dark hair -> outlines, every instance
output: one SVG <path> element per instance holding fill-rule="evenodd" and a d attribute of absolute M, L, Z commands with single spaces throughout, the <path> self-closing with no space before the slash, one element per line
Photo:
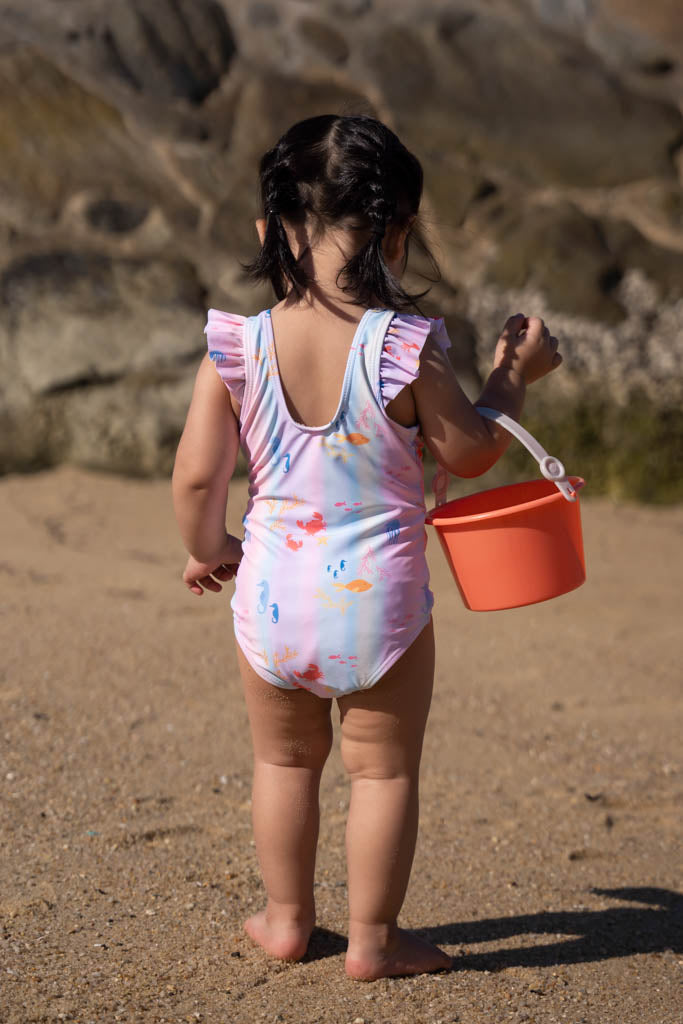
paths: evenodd
<path fill-rule="evenodd" d="M 339 272 L 341 287 L 361 305 L 370 306 L 376 302 L 396 310 L 412 307 L 426 292 L 411 296 L 400 285 L 384 261 L 382 241 L 389 225 L 405 226 L 418 212 L 423 186 L 423 173 L 419 161 L 384 124 L 368 116 L 323 115 L 306 119 L 292 126 L 260 161 L 260 191 L 266 226 L 264 242 L 258 257 L 244 269 L 252 279 L 270 281 L 279 300 L 293 290 L 300 295 L 309 285 L 308 275 L 291 250 L 283 221 L 298 225 L 311 215 L 321 227 L 342 222 L 368 236 Z M 435 260 L 424 242 L 419 227 L 412 225 L 410 231 L 438 273 Z"/>

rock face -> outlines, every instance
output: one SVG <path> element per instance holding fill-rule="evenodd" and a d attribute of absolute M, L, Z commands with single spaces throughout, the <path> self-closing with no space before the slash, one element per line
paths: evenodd
<path fill-rule="evenodd" d="M 593 432 L 607 445 L 609 410 L 644 409 L 633 429 L 643 435 L 642 421 L 660 424 L 666 450 L 657 472 L 664 481 L 681 446 L 672 411 L 680 401 L 683 282 L 683 62 L 683 11 L 676 0 L 492 0 L 484 5 L 455 0 L 338 0 L 229 3 L 225 0 L 31 0 L 0 0 L 0 470 L 36 468 L 63 460 L 135 474 L 168 473 L 203 344 L 206 305 L 251 312 L 268 302 L 268 293 L 244 287 L 239 262 L 253 255 L 257 159 L 294 120 L 324 112 L 368 112 L 385 119 L 423 161 L 426 181 L 425 217 L 443 270 L 423 310 L 445 313 L 455 344 L 455 361 L 467 390 L 475 392 L 502 318 L 524 301 L 565 327 L 566 368 L 527 408 L 542 432 L 544 416 L 570 434 L 582 404 L 600 393 L 604 407 Z M 616 469 L 595 487 L 640 494 Z"/>

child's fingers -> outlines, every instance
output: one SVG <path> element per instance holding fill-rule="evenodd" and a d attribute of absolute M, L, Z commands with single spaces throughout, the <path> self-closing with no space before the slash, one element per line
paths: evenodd
<path fill-rule="evenodd" d="M 552 364 L 552 368 L 554 369 L 558 367 L 562 364 L 563 360 L 562 355 L 557 351 L 553 357 Z"/>
<path fill-rule="evenodd" d="M 501 337 L 509 339 L 517 338 L 520 331 L 525 325 L 526 319 L 524 315 L 520 313 L 509 317 L 505 324 L 501 333 Z"/>

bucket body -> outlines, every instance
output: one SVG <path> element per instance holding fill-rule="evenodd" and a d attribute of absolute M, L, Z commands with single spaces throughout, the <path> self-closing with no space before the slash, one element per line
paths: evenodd
<path fill-rule="evenodd" d="M 496 488 L 449 502 L 431 511 L 425 522 L 434 526 L 466 607 L 475 611 L 488 611 L 519 607 L 547 600 L 578 588 L 585 580 L 585 563 L 578 496 L 574 502 L 567 501 L 551 480 L 539 479 Z M 578 488 L 584 483 L 579 477 L 570 477 L 572 485 Z"/>

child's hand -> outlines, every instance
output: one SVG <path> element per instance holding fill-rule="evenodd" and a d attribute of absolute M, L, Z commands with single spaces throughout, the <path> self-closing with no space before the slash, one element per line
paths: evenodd
<path fill-rule="evenodd" d="M 493 367 L 503 367 L 514 370 L 529 384 L 546 375 L 562 363 L 562 357 L 558 351 L 558 340 L 550 334 L 542 319 L 535 317 L 526 318 L 521 313 L 509 318 L 497 343 Z"/>
<path fill-rule="evenodd" d="M 200 597 L 203 593 L 204 588 L 216 593 L 222 591 L 221 581 L 230 581 L 237 572 L 242 555 L 242 544 L 240 540 L 232 535 L 226 534 L 226 544 L 210 562 L 201 562 L 190 556 L 183 574 L 183 581 L 190 591 Z"/>

